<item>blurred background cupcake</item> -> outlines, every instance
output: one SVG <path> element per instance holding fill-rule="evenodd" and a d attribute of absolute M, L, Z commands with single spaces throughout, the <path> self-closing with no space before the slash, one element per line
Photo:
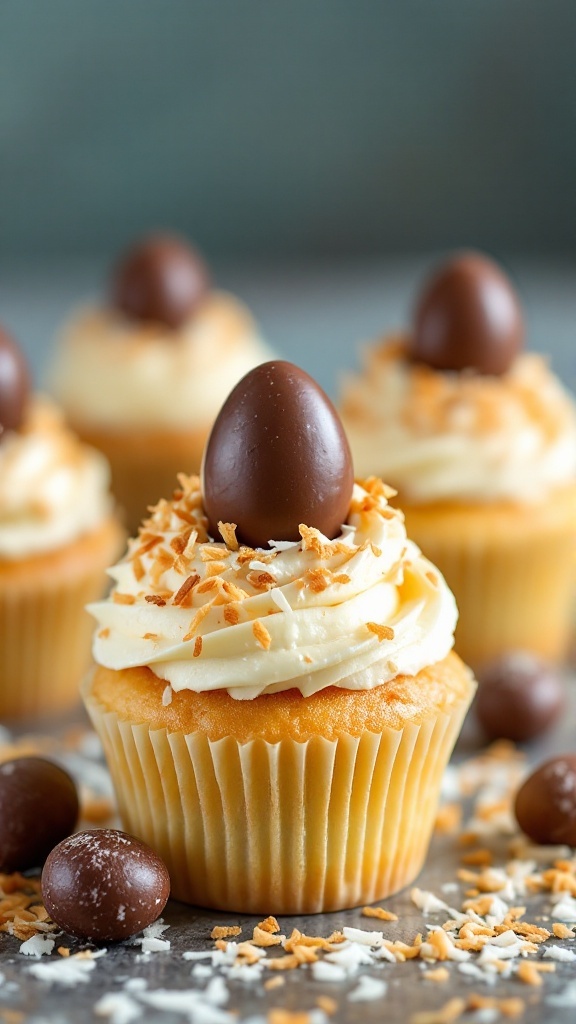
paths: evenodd
<path fill-rule="evenodd" d="M 247 308 L 231 295 L 213 289 L 202 258 L 182 240 L 162 233 L 145 238 L 121 259 L 112 278 L 108 302 L 80 310 L 64 325 L 50 375 L 51 387 L 78 436 L 106 454 L 112 469 L 112 486 L 130 533 L 134 533 L 147 508 L 171 488 L 179 471 L 198 472 L 207 435 L 224 397 L 241 376 L 269 355 Z"/>
<path fill-rule="evenodd" d="M 113 514 L 107 462 L 101 454 L 83 445 L 65 425 L 61 412 L 45 397 L 31 394 L 27 366 L 18 346 L 0 328 L 0 719 L 59 713 L 79 702 L 79 682 L 90 660 L 90 621 L 84 605 L 104 592 L 107 566 L 120 552 L 124 535 Z"/>
<path fill-rule="evenodd" d="M 455 647 L 464 659 L 476 666 L 509 650 L 526 649 L 557 661 L 565 655 L 569 642 L 576 547 L 576 405 L 542 356 L 523 352 L 524 326 L 518 300 L 507 277 L 492 261 L 476 253 L 464 253 L 440 267 L 422 289 L 410 330 L 364 349 L 364 372 L 345 381 L 342 398 L 343 416 L 359 474 L 377 473 L 398 489 L 398 501 L 405 511 L 408 532 L 442 571 L 456 595 L 460 615 Z"/>

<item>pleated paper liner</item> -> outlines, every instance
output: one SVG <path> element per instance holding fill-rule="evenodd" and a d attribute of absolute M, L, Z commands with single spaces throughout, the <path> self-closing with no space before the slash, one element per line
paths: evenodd
<path fill-rule="evenodd" d="M 126 528 L 131 536 L 135 535 L 142 521 L 148 514 L 148 507 L 156 504 L 161 497 L 169 497 L 178 485 L 177 474 L 183 471 L 190 474 L 199 472 L 204 447 L 211 424 L 195 430 L 142 430 L 127 429 L 107 430 L 87 427 L 80 422 L 74 422 L 73 427 L 83 441 L 104 453 L 110 465 L 112 490 L 122 512 Z"/>
<path fill-rule="evenodd" d="M 460 505 L 404 506 L 408 534 L 442 573 L 455 596 L 459 611 L 459 621 L 455 638 L 455 650 L 473 669 L 509 650 L 526 649 L 554 661 L 560 661 L 567 653 L 571 635 L 576 575 L 576 484 L 554 493 L 548 501 L 532 504 L 495 503 Z"/>
<path fill-rule="evenodd" d="M 80 682 L 89 664 L 93 623 L 85 608 L 86 603 L 101 596 L 107 584 L 105 570 L 120 552 L 124 534 L 112 519 L 105 524 L 76 541 L 57 551 L 14 562 L 0 562 L 0 719 L 19 719 L 64 711 L 78 703 Z"/>
<path fill-rule="evenodd" d="M 310 913 L 340 909 L 382 899 L 411 882 L 420 871 L 427 852 L 437 808 L 442 776 L 473 693 L 474 683 L 467 677 L 456 699 L 446 700 L 446 711 L 435 709 L 418 723 L 407 721 L 403 727 L 328 740 L 318 736 L 301 743 L 288 737 L 272 744 L 261 738 L 242 743 L 230 736 L 212 741 L 198 731 L 187 734 L 123 720 L 115 711 L 108 710 L 91 694 L 91 679 L 85 684 L 84 697 L 94 725 L 101 738 L 115 786 L 123 828 L 150 844 L 164 859 L 170 871 L 173 897 L 196 905 L 247 913 Z"/>

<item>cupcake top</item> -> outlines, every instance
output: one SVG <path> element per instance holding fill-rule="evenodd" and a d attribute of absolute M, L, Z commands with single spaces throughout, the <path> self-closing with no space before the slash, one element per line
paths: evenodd
<path fill-rule="evenodd" d="M 74 540 L 103 521 L 112 508 L 108 488 L 108 466 L 100 454 L 81 444 L 64 423 L 63 416 L 50 400 L 42 396 L 30 396 L 28 374 L 22 355 L 11 340 L 0 330 L 0 560 L 13 560 L 53 550 Z"/>
<path fill-rule="evenodd" d="M 126 557 L 109 572 L 116 583 L 108 600 L 90 606 L 99 625 L 93 646 L 96 661 L 112 670 L 146 665 L 176 690 L 226 690 L 238 700 L 296 687 L 305 697 L 329 686 L 367 690 L 403 674 L 413 674 L 444 657 L 451 650 L 457 614 L 454 601 L 442 577 L 406 536 L 402 513 L 387 504 L 391 491 L 376 477 L 353 485 L 347 444 L 330 402 L 308 376 L 284 363 L 269 363 L 248 375 L 232 393 L 219 416 L 206 450 L 203 487 L 198 478 L 183 476 L 171 501 L 161 500 L 130 545 Z M 226 507 L 226 488 L 218 483 L 219 465 L 211 444 L 221 453 L 254 430 L 256 395 L 261 449 L 247 443 L 238 476 L 249 475 L 251 493 L 259 493 L 258 471 L 266 478 L 269 504 L 284 535 L 252 545 L 241 541 L 248 535 L 266 537 L 276 522 L 249 505 L 246 493 L 238 499 L 236 522 L 223 521 L 217 510 Z M 342 523 L 334 520 L 333 511 L 344 496 Z M 318 507 L 311 503 L 310 493 L 326 495 Z M 292 430 L 275 427 L 288 414 Z M 309 510 L 312 526 L 299 517 L 303 509 Z M 337 476 L 342 492 L 336 496 L 332 485 Z M 285 493 L 291 495 L 287 517 L 287 503 L 278 499 Z M 298 407 L 307 409 L 304 418 L 298 416 Z M 294 448 L 300 456 L 291 463 Z"/>
<path fill-rule="evenodd" d="M 231 295 L 211 289 L 208 273 L 199 255 L 178 239 L 156 235 L 140 243 L 120 261 L 112 281 L 109 303 L 80 309 L 65 326 L 50 374 L 51 388 L 74 423 L 103 428 L 196 428 L 209 423 L 233 386 L 247 371 L 269 356 L 247 307 Z"/>
<path fill-rule="evenodd" d="M 521 352 L 523 329 L 518 303 L 507 279 L 494 264 L 480 256 L 468 255 L 452 261 L 431 280 L 419 301 L 413 332 L 388 338 L 363 351 L 364 373 L 346 378 L 343 389 L 342 414 L 359 474 L 379 472 L 401 491 L 403 498 L 416 502 L 451 500 L 538 502 L 553 489 L 573 480 L 576 473 L 576 404 L 541 356 Z"/>

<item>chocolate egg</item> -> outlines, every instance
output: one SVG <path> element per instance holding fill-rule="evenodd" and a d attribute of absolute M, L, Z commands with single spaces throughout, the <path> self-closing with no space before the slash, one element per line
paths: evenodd
<path fill-rule="evenodd" d="M 412 359 L 439 370 L 458 371 L 472 368 L 481 374 L 500 375 L 507 371 L 522 346 L 524 331 L 522 314 L 512 286 L 500 268 L 492 261 L 478 253 L 466 253 L 456 257 L 440 268 L 425 286 L 416 309 L 414 328 L 408 351 Z"/>
<path fill-rule="evenodd" d="M 155 235 L 143 241 L 130 250 L 117 267 L 112 283 L 112 303 L 130 318 L 139 321 L 155 321 L 175 329 L 193 314 L 209 289 L 209 277 L 207 269 L 200 255 L 179 239 L 166 235 Z"/>
<path fill-rule="evenodd" d="M 24 757 L 0 763 L 0 872 L 22 871 L 41 866 L 53 847 L 72 832 L 76 824 L 79 811 L 78 795 L 74 781 L 66 771 L 53 762 L 37 757 Z"/>
<path fill-rule="evenodd" d="M 141 841 L 123 832 L 112 829 L 94 829 L 75 834 L 58 845 L 47 859 L 42 875 L 42 893 L 45 906 L 53 920 L 68 933 L 82 939 L 98 942 L 117 942 L 137 933 L 157 919 L 166 905 L 170 891 L 170 881 L 167 868 L 159 856 Z"/>
<path fill-rule="evenodd" d="M 576 755 L 567 755 L 550 759 L 529 776 L 517 792 L 515 803 L 515 814 L 520 828 L 537 844 L 565 844 L 576 847 Z"/>
<path fill-rule="evenodd" d="M 30 379 L 27 364 L 23 354 L 11 337 L 0 327 L 0 441 L 5 432 L 18 429 L 21 425 L 24 415 L 30 389 Z"/>
<path fill-rule="evenodd" d="M 475 703 L 476 716 L 489 739 L 505 738 L 517 742 L 531 740 L 550 728 L 558 718 L 565 703 L 565 693 L 562 681 L 557 671 L 549 664 L 529 652 L 517 651 L 508 654 L 492 662 L 478 672 L 479 687 Z"/>
<path fill-rule="evenodd" d="M 353 469 L 349 446 L 337 413 L 327 396 L 307 373 L 288 362 L 273 361 L 258 366 L 244 377 L 231 393 L 218 415 L 206 446 L 203 467 L 203 497 L 211 535 L 218 538 L 218 521 L 237 524 L 237 539 L 246 545 L 263 548 L 271 541 L 299 541 L 299 524 L 317 528 L 330 539 L 337 536 L 348 515 L 353 485 Z"/>

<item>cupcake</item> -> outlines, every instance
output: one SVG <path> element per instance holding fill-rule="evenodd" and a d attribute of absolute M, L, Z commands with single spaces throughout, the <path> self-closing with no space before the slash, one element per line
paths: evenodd
<path fill-rule="evenodd" d="M 148 238 L 126 254 L 115 270 L 107 303 L 83 308 L 64 327 L 50 375 L 50 386 L 79 437 L 106 454 L 112 469 L 112 485 L 130 532 L 135 532 L 149 505 L 171 490 L 178 471 L 198 472 L 205 441 L 221 405 L 233 385 L 250 369 L 270 356 L 245 305 L 231 295 L 211 289 L 208 272 L 199 255 L 177 238 L 160 235 Z"/>
<path fill-rule="evenodd" d="M 65 425 L 61 413 L 46 397 L 30 395 L 28 371 L 20 350 L 4 332 L 0 330 L 0 718 L 5 719 L 60 712 L 78 702 L 80 681 L 90 661 L 91 622 L 84 605 L 104 593 L 107 564 L 118 555 L 124 536 L 112 513 L 108 468 L 102 455 L 82 445 Z"/>
<path fill-rule="evenodd" d="M 202 479 L 182 475 L 172 499 L 160 501 L 111 574 L 115 584 L 109 598 L 90 607 L 98 623 L 94 647 L 96 668 L 83 687 L 87 708 L 104 745 L 125 829 L 150 844 L 168 864 L 174 898 L 195 904 L 248 913 L 305 913 L 334 910 L 381 899 L 414 880 L 425 858 L 436 810 L 441 777 L 475 688 L 470 672 L 451 650 L 456 613 L 453 597 L 438 572 L 406 536 L 402 513 L 388 504 L 389 489 L 377 478 L 354 484 L 348 446 L 334 408 L 309 376 L 288 363 L 276 362 L 257 367 L 238 384 L 223 407 L 207 444 Z"/>
<path fill-rule="evenodd" d="M 553 660 L 563 659 L 569 642 L 576 533 L 576 406 L 541 355 L 522 351 L 523 331 L 522 315 L 510 283 L 496 265 L 478 254 L 463 254 L 442 267 L 422 291 L 411 333 L 387 338 L 364 351 L 364 372 L 345 381 L 341 410 L 358 472 L 382 474 L 397 490 L 409 535 L 440 569 L 454 593 L 460 610 L 455 649 L 473 667 L 520 648 Z"/>

